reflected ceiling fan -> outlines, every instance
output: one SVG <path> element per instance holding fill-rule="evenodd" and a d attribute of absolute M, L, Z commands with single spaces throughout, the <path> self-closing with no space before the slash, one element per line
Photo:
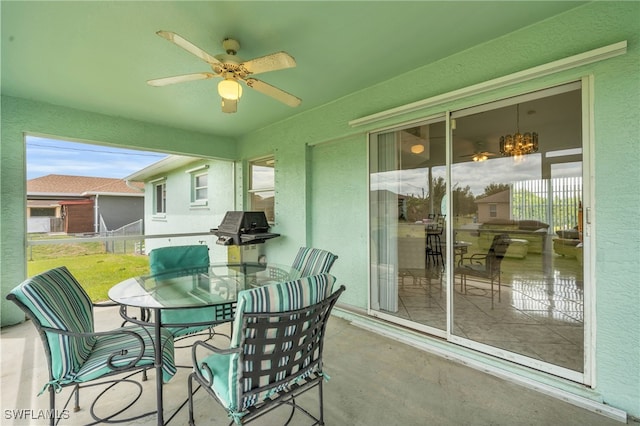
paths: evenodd
<path fill-rule="evenodd" d="M 238 41 L 229 38 L 223 39 L 222 46 L 226 53 L 213 56 L 193 44 L 176 33 L 165 31 L 159 31 L 155 33 L 168 40 L 209 64 L 213 72 L 202 72 L 148 80 L 147 83 L 152 86 L 164 86 L 184 82 L 216 78 L 223 78 L 218 84 L 218 91 L 222 99 L 222 111 L 226 113 L 233 113 L 237 111 L 237 104 L 242 94 L 242 86 L 240 82 L 291 107 L 298 107 L 301 103 L 301 99 L 269 84 L 252 77 L 254 75 L 271 71 L 295 67 L 296 63 L 294 58 L 285 52 L 279 52 L 243 62 L 237 55 L 240 45 Z"/>
<path fill-rule="evenodd" d="M 475 142 L 475 152 L 472 154 L 458 156 L 461 158 L 471 158 L 475 162 L 479 162 L 486 161 L 490 157 L 498 155 L 488 151 L 483 150 L 484 144 L 483 142 Z"/>

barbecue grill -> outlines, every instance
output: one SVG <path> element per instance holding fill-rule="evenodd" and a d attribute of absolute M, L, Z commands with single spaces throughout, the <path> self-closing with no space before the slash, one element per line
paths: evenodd
<path fill-rule="evenodd" d="M 228 211 L 219 227 L 211 230 L 211 232 L 218 237 L 216 244 L 228 246 L 233 245 L 239 246 L 264 243 L 267 240 L 280 236 L 280 234 L 268 232 L 270 228 L 264 212 L 252 211 Z"/>

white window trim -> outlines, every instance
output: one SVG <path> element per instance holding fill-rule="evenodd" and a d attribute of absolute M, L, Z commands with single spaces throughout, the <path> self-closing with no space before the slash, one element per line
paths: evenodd
<path fill-rule="evenodd" d="M 196 187 L 196 181 L 198 176 L 206 175 L 209 173 L 207 172 L 208 166 L 206 165 L 201 167 L 189 170 L 190 176 L 190 207 L 204 207 L 208 206 L 209 183 L 207 178 L 207 198 L 201 199 L 196 199 L 197 190 L 205 187 Z"/>
<path fill-rule="evenodd" d="M 165 199 L 164 207 L 165 211 L 163 212 L 156 212 L 156 188 L 158 184 L 165 184 L 165 192 L 166 190 L 166 183 L 168 177 L 165 176 L 149 181 L 152 187 L 152 220 L 166 220 L 166 208 L 167 210 L 166 196 Z"/>
<path fill-rule="evenodd" d="M 190 169 L 185 171 L 185 173 L 192 173 L 206 169 L 210 168 L 209 167 L 209 165 L 205 164 Z"/>
<path fill-rule="evenodd" d="M 275 201 L 275 154 L 271 154 L 248 160 L 247 165 L 248 163 L 247 188 L 247 193 L 248 195 L 260 193 L 265 192 L 274 192 L 274 203 Z M 274 186 L 256 189 L 253 189 L 253 185 L 252 166 L 260 162 L 266 160 L 272 160 L 273 164 L 274 174 Z M 275 210 L 274 212 L 274 221 L 268 221 L 272 226 L 275 222 Z M 252 210 L 250 196 L 247 202 Z"/>

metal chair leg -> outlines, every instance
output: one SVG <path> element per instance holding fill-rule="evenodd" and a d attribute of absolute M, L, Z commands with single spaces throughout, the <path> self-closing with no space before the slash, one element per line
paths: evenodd
<path fill-rule="evenodd" d="M 321 380 L 319 383 L 319 392 L 320 406 L 319 425 L 324 425 L 323 404 L 323 383 Z"/>
<path fill-rule="evenodd" d="M 75 384 L 73 392 L 75 393 L 75 404 L 73 410 L 75 412 L 76 412 L 80 411 L 79 400 L 79 385 Z"/>
<path fill-rule="evenodd" d="M 189 424 L 190 426 L 194 426 L 195 424 L 194 420 L 193 399 L 193 374 L 190 374 L 188 378 L 188 404 L 189 420 Z"/>
<path fill-rule="evenodd" d="M 55 413 L 55 391 L 53 386 L 49 386 L 49 395 L 50 407 L 51 413 Z M 50 419 L 50 426 L 54 426 L 55 424 L 55 416 L 52 415 Z"/>

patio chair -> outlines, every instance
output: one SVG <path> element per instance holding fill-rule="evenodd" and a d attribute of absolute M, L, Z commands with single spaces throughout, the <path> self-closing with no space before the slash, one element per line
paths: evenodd
<path fill-rule="evenodd" d="M 93 304 L 84 290 L 66 267 L 58 267 L 25 280 L 7 295 L 7 299 L 19 306 L 35 326 L 43 343 L 50 377 L 40 393 L 48 389 L 50 400 L 50 425 L 56 424 L 58 413 L 62 414 L 75 394 L 74 411 L 79 411 L 79 392 L 81 388 L 110 384 L 91 404 L 90 414 L 97 421 L 121 422 L 126 420 L 112 420 L 137 402 L 142 392 L 142 386 L 136 381 L 130 380 L 131 376 L 154 366 L 155 359 L 153 330 L 135 325 L 97 333 L 94 328 Z M 97 417 L 94 411 L 95 405 L 104 392 L 120 382 L 137 384 L 139 392 L 132 402 L 115 413 L 103 418 Z M 168 331 L 162 331 L 161 338 L 167 341 L 163 346 L 163 381 L 168 381 L 175 373 L 173 341 Z M 75 386 L 62 410 L 56 410 L 56 393 L 66 386 Z M 123 377 L 106 380 L 101 379 L 126 372 L 130 373 Z M 132 420 L 154 413 L 149 412 L 127 419 Z"/>
<path fill-rule="evenodd" d="M 283 405 L 292 406 L 287 425 L 297 409 L 319 424 L 323 424 L 323 404 L 322 381 L 328 379 L 323 370 L 322 351 L 327 322 L 332 309 L 341 293 L 346 289 L 343 285 L 331 295 L 335 278 L 328 274 L 321 274 L 283 283 L 279 283 L 242 291 L 238 295 L 237 313 L 233 325 L 232 340 L 229 349 L 220 349 L 203 342 L 196 342 L 192 350 L 194 369 L 188 380 L 189 400 L 189 423 L 194 425 L 193 396 L 201 387 L 224 407 L 232 421 L 228 424 L 246 424 Z M 319 392 L 319 413 L 316 417 L 296 403 L 295 398 L 301 394 L 317 387 Z M 194 380 L 198 386 L 194 393 L 193 386 Z"/>
<path fill-rule="evenodd" d="M 302 277 L 315 275 L 325 273 L 329 273 L 338 256 L 328 251 L 320 249 L 307 247 L 301 247 L 298 252 L 293 262 L 292 267 L 300 272 Z"/>
<path fill-rule="evenodd" d="M 494 282 L 497 281 L 498 287 L 497 293 L 499 302 L 501 301 L 501 263 L 503 259 L 511 241 L 507 234 L 500 234 L 495 236 L 489 249 L 486 254 L 476 254 L 466 257 L 462 257 L 459 264 L 455 269 L 455 274 L 461 274 L 461 292 L 467 293 L 467 276 L 471 276 L 490 280 L 491 306 L 492 310 L 494 306 Z"/>
<path fill-rule="evenodd" d="M 208 273 L 210 262 L 207 245 L 187 245 L 185 246 L 173 246 L 154 249 L 149 253 L 149 258 L 151 274 L 163 279 L 168 279 L 184 275 L 190 275 L 194 272 Z M 214 334 L 213 326 L 223 322 L 227 322 L 233 320 L 233 311 L 222 307 L 212 307 L 181 309 L 161 309 L 161 315 L 162 323 L 166 326 L 174 337 L 174 341 L 193 336 L 207 330 L 208 337 L 212 338 Z"/>

